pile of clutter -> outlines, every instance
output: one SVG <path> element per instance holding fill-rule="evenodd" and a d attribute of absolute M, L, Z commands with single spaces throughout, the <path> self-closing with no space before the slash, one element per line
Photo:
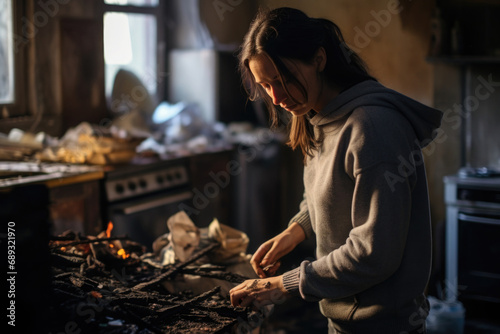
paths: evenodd
<path fill-rule="evenodd" d="M 120 137 L 117 129 L 113 127 L 109 128 L 90 124 L 91 123 L 83 122 L 77 126 L 68 130 L 63 137 L 59 138 L 52 137 L 43 132 L 39 132 L 35 134 L 15 128 L 2 138 L 1 143 L 2 148 L 11 148 L 2 152 L 0 159 L 5 160 L 19 160 L 34 159 L 44 162 L 53 162 L 79 164 L 91 164 L 96 165 L 117 164 L 130 161 L 136 154 L 136 148 L 145 138 L 125 137 Z"/>
<path fill-rule="evenodd" d="M 200 267 L 218 265 L 224 266 L 226 271 L 246 277 L 256 277 L 249 263 L 250 255 L 246 253 L 249 241 L 248 237 L 245 233 L 226 225 L 220 223 L 215 217 L 207 228 L 198 228 L 184 211 L 180 211 L 166 220 L 169 232 L 157 238 L 153 244 L 152 253 L 148 253 L 141 257 L 143 261 L 154 267 L 161 268 L 179 262 L 184 262 L 191 258 L 194 252 L 205 248 L 212 243 L 216 242 L 218 246 L 203 257 L 196 261 L 196 265 Z M 216 285 L 221 286 L 221 294 L 227 296 L 229 290 L 235 285 L 216 278 L 212 279 L 196 275 L 184 274 L 177 279 L 163 282 L 165 289 L 174 292 L 180 292 L 188 289 L 198 294 Z"/>
<path fill-rule="evenodd" d="M 249 241 L 246 234 L 220 223 L 215 218 L 208 228 L 198 229 L 185 212 L 181 211 L 167 219 L 169 232 L 158 237 L 154 243 L 152 252 L 146 252 L 146 247 L 132 240 L 127 236 L 112 236 L 113 224 L 109 223 L 106 229 L 96 236 L 83 236 L 70 232 L 52 238 L 50 243 L 52 271 L 51 295 L 48 304 L 47 323 L 42 324 L 50 332 L 63 332 L 68 322 L 74 323 L 73 328 L 86 333 L 129 334 L 170 333 L 218 333 L 251 332 L 260 326 L 273 309 L 266 306 L 259 310 L 231 306 L 228 296 L 228 290 L 247 279 L 256 277 L 249 263 L 246 249 Z M 94 309 L 91 319 L 80 309 Z"/>

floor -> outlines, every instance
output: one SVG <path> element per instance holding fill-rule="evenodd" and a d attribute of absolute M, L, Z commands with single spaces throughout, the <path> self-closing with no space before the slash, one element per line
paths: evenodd
<path fill-rule="evenodd" d="M 260 334 L 291 334 L 314 333 L 328 333 L 327 319 L 319 312 L 318 304 L 313 302 L 306 302 L 294 297 L 281 305 L 276 305 L 273 311 L 261 328 Z"/>
<path fill-rule="evenodd" d="M 327 320 L 320 314 L 317 303 L 311 303 L 299 300 L 288 300 L 285 304 L 277 305 L 265 323 L 261 328 L 260 334 L 291 334 L 314 333 L 328 333 Z M 476 312 L 472 312 L 474 317 L 466 318 L 465 326 L 463 334 L 500 334 L 500 313 L 497 313 L 496 319 L 490 314 L 485 314 L 482 316 L 477 316 Z M 429 332 L 428 334 L 460 334 L 441 332 L 433 333 Z"/>
<path fill-rule="evenodd" d="M 500 326 L 498 323 L 492 322 L 488 320 L 466 320 L 465 329 L 464 334 L 500 334 Z"/>
<path fill-rule="evenodd" d="M 284 304 L 276 306 L 266 322 L 261 328 L 260 334 L 290 334 L 313 333 L 328 333 L 327 322 L 325 318 L 320 314 L 317 304 L 296 299 L 294 300 L 289 300 Z M 475 311 L 469 311 L 470 316 L 466 318 L 465 326 L 463 334 L 500 334 L 500 313 L 493 314 L 496 310 L 489 312 L 481 311 L 481 307 L 475 307 Z M 441 332 L 435 334 L 460 334 L 458 333 L 449 333 Z M 427 334 L 434 334 L 430 332 Z"/>
<path fill-rule="evenodd" d="M 500 334 L 500 305 L 483 302 L 464 302 L 466 313 L 465 329 L 464 334 Z"/>

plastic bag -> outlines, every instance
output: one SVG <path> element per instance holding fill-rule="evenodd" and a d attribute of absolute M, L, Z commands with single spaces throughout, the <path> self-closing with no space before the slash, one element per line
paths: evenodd
<path fill-rule="evenodd" d="M 426 322 L 428 334 L 463 334 L 465 325 L 465 310 L 462 304 L 458 301 L 443 301 L 429 295 L 428 299 L 430 304 L 430 311 Z"/>

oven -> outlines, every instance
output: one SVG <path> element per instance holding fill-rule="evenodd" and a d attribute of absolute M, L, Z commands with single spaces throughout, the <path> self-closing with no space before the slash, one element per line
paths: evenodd
<path fill-rule="evenodd" d="M 112 236 L 128 236 L 134 241 L 141 243 L 151 250 L 153 241 L 158 237 L 168 232 L 166 222 L 168 218 L 182 209 L 182 205 L 191 204 L 193 196 L 189 168 L 189 160 L 180 158 L 172 160 L 153 163 L 135 164 L 120 167 L 106 173 L 104 184 L 104 189 L 106 201 L 105 208 L 106 216 L 104 221 L 113 223 Z"/>
<path fill-rule="evenodd" d="M 500 177 L 469 177 L 445 176 L 446 229 L 446 299 L 451 301 L 458 299 L 462 301 L 484 302 L 500 304 Z"/>

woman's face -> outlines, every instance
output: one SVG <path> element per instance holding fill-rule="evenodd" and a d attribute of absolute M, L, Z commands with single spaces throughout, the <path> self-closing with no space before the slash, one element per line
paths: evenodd
<path fill-rule="evenodd" d="M 278 105 L 296 116 L 301 116 L 306 114 L 311 110 L 318 112 L 329 102 L 331 96 L 325 96 L 326 90 L 324 90 L 323 81 L 320 74 L 324 67 L 325 58 L 323 53 L 315 59 L 314 63 L 310 64 L 295 60 L 284 59 L 283 62 L 290 72 L 303 86 L 307 92 L 307 99 L 294 82 L 287 82 L 288 91 L 291 95 L 288 95 L 281 82 L 279 74 L 269 57 L 264 54 L 259 54 L 249 60 L 249 68 L 257 84 L 261 85 L 272 100 L 273 104 Z"/>

